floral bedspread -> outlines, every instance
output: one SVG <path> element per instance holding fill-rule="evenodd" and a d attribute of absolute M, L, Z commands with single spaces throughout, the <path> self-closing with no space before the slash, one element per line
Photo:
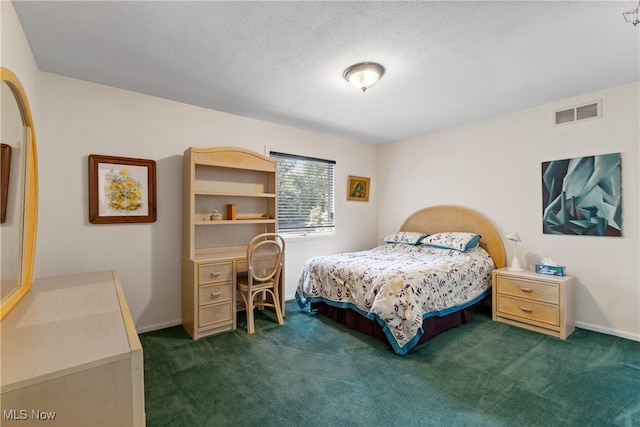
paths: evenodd
<path fill-rule="evenodd" d="M 493 261 L 484 249 L 477 247 L 466 252 L 437 248 L 425 245 L 383 244 L 370 250 L 312 258 L 307 262 L 299 279 L 296 294 L 297 301 L 301 308 L 306 308 L 310 302 L 322 301 L 338 307 L 354 309 L 363 315 L 380 323 L 395 352 L 404 355 L 416 344 L 423 333 L 422 322 L 424 318 L 449 314 L 477 302 L 489 293 L 491 285 L 491 273 L 494 267 Z"/>

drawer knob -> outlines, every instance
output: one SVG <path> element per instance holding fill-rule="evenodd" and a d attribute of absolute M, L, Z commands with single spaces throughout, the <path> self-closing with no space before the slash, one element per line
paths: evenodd
<path fill-rule="evenodd" d="M 219 277 L 221 273 L 219 272 L 211 272 L 210 275 L 210 279 L 213 279 Z"/>
<path fill-rule="evenodd" d="M 532 293 L 532 288 L 524 288 L 522 287 L 520 288 L 522 292 L 528 293 Z"/>
<path fill-rule="evenodd" d="M 520 306 L 520 309 L 524 312 L 528 313 L 532 313 L 533 310 L 530 308 Z"/>
<path fill-rule="evenodd" d="M 213 299 L 219 297 L 221 294 L 221 292 L 212 292 L 210 295 L 211 298 Z"/>

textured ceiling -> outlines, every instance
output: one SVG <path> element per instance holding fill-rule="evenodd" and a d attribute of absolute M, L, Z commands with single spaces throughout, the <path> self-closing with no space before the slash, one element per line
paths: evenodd
<path fill-rule="evenodd" d="M 377 144 L 392 141 L 634 81 L 640 80 L 640 29 L 625 23 L 620 12 L 626 1 L 578 2 L 320 2 L 108 1 L 13 1 L 15 8 L 40 70 L 240 115 Z M 350 87 L 341 75 L 346 67 L 360 61 L 380 62 L 387 72 L 377 86 L 364 93 Z"/>

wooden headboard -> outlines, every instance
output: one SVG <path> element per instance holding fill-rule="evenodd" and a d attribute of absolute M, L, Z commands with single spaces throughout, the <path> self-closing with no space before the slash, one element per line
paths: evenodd
<path fill-rule="evenodd" d="M 455 231 L 462 232 L 472 232 L 481 235 L 480 244 L 491 256 L 497 268 L 505 267 L 506 263 L 506 259 L 504 247 L 499 234 L 490 222 L 482 215 L 472 210 L 457 206 L 435 206 L 422 209 L 414 213 L 407 218 L 401 226 L 400 231 L 414 231 L 432 234 L 439 232 Z"/>

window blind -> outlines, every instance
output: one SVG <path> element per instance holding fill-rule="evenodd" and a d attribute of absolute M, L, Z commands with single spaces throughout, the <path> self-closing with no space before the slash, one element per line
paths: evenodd
<path fill-rule="evenodd" d="M 335 227 L 334 218 L 334 187 L 335 161 L 276 152 L 270 152 L 270 156 L 278 160 L 278 180 L 277 185 L 278 207 L 278 229 L 281 234 L 308 234 L 333 232 Z"/>

